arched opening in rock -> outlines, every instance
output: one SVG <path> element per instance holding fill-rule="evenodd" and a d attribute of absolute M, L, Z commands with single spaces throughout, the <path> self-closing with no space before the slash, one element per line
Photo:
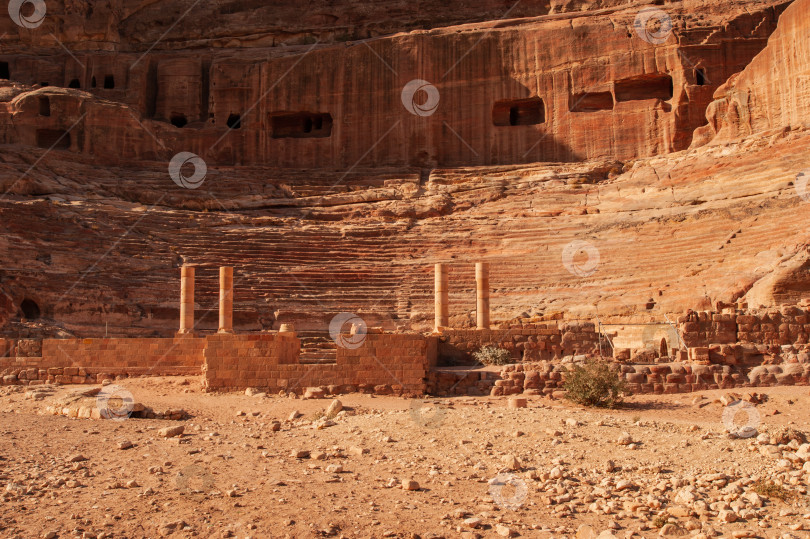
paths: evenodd
<path fill-rule="evenodd" d="M 91 88 L 95 88 L 97 87 L 97 83 L 96 78 L 94 75 L 91 79 Z"/>
<path fill-rule="evenodd" d="M 666 338 L 662 338 L 661 343 L 660 341 L 659 353 L 660 357 L 668 357 L 669 355 L 669 351 L 668 344 Z"/>
<path fill-rule="evenodd" d="M 50 86 L 49 82 L 41 82 L 40 85 L 40 87 L 46 87 Z"/>
<path fill-rule="evenodd" d="M 20 309 L 26 319 L 31 320 L 38 319 L 41 315 L 40 307 L 38 305 L 34 300 L 27 298 L 22 301 L 20 305 Z"/>
<path fill-rule="evenodd" d="M 231 129 L 241 129 L 241 116 L 237 114 L 230 114 L 227 120 L 227 126 Z"/>
<path fill-rule="evenodd" d="M 75 78 L 71 80 L 68 85 L 68 88 L 72 88 L 76 89 L 80 88 L 80 80 Z"/>
<path fill-rule="evenodd" d="M 115 87 L 114 75 L 106 75 L 104 81 L 104 89 L 114 89 Z"/>
<path fill-rule="evenodd" d="M 333 124 L 332 116 L 328 113 L 304 113 L 285 113 L 271 114 L 270 118 L 272 131 L 272 138 L 323 138 L 331 136 L 331 132 Z"/>
<path fill-rule="evenodd" d="M 38 100 L 39 106 L 39 116 L 49 117 L 51 115 L 50 100 L 48 96 L 40 96 Z"/>
<path fill-rule="evenodd" d="M 172 114 L 170 121 L 171 124 L 178 128 L 181 128 L 187 125 L 188 121 L 185 115 L 179 114 Z"/>
<path fill-rule="evenodd" d="M 500 126 L 538 125 L 545 122 L 545 110 L 543 100 L 539 98 L 530 98 L 528 99 L 501 101 L 494 103 L 492 115 L 493 125 Z"/>
<path fill-rule="evenodd" d="M 10 74 L 9 63 L 7 62 L 0 62 L 0 79 L 10 79 Z"/>
<path fill-rule="evenodd" d="M 70 149 L 71 143 L 70 135 L 66 130 L 50 129 L 37 129 L 36 134 L 37 146 L 41 148 L 50 149 L 61 149 L 65 150 Z"/>
<path fill-rule="evenodd" d="M 695 76 L 696 84 L 700 86 L 706 85 L 707 81 L 705 71 L 703 68 L 696 68 L 695 71 Z"/>

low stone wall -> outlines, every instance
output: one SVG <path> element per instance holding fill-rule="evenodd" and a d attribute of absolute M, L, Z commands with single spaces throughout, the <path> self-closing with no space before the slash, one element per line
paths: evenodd
<path fill-rule="evenodd" d="M 529 361 L 548 360 L 565 356 L 598 353 L 598 334 L 594 324 L 590 322 L 551 322 L 513 324 L 506 328 L 485 330 L 469 329 L 444 329 L 439 339 L 438 349 L 439 363 L 445 365 L 473 363 L 472 353 L 484 346 L 495 346 L 510 351 L 514 361 Z M 605 343 L 605 351 L 609 347 Z"/>
<path fill-rule="evenodd" d="M 810 362 L 804 363 L 786 363 L 775 365 L 744 366 L 683 364 L 627 365 L 613 364 L 627 384 L 627 390 L 634 394 L 649 394 L 682 393 L 705 390 L 784 385 L 810 385 Z M 559 363 L 541 362 L 505 366 L 499 374 L 495 373 L 498 379 L 487 382 L 492 386 L 488 394 L 495 396 L 519 394 L 532 395 L 561 395 L 568 366 Z M 475 386 L 478 375 L 491 374 L 484 371 L 477 373 L 473 371 L 469 373 L 456 373 L 454 379 L 450 376 L 432 376 L 431 391 L 437 394 L 461 394 L 478 395 L 482 386 Z M 474 382 L 469 384 L 462 381 L 462 376 Z"/>
<path fill-rule="evenodd" d="M 210 390 L 228 390 L 254 387 L 268 391 L 295 390 L 316 386 L 328 388 L 330 393 L 350 392 L 358 390 L 380 393 L 424 393 L 429 366 L 429 338 L 416 334 L 397 334 L 375 333 L 370 331 L 358 348 L 338 348 L 336 364 L 298 364 L 299 343 L 297 338 L 270 334 L 262 335 L 237 335 L 219 334 L 208 337 L 203 370 L 205 387 Z"/>
<path fill-rule="evenodd" d="M 810 333 L 810 316 L 805 309 L 794 306 L 786 306 L 778 310 L 754 311 L 738 312 L 733 309 L 725 309 L 722 313 L 702 312 L 690 312 L 678 319 L 680 331 L 683 339 L 688 347 L 707 347 L 717 344 L 748 343 L 772 346 L 807 344 Z"/>
<path fill-rule="evenodd" d="M 0 372 L 4 372 L 4 384 L 29 381 L 68 383 L 95 383 L 107 378 L 114 378 L 118 376 L 167 375 L 196 375 L 200 373 L 203 360 L 204 338 L 178 337 L 172 339 L 155 338 L 67 339 L 46 339 L 41 342 L 41 357 L 0 357 Z"/>

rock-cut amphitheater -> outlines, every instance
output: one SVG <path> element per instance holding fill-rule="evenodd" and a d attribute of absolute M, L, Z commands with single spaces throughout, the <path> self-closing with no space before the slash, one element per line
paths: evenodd
<path fill-rule="evenodd" d="M 587 355 L 615 361 L 633 393 L 664 393 L 744 386 L 807 383 L 810 375 L 810 0 L 659 1 L 593 0 L 315 2 L 152 0 L 12 0 L 0 20 L 0 365 L 4 384 L 91 383 L 122 376 L 195 374 L 209 391 L 257 387 L 275 391 L 307 387 L 396 394 L 552 394 L 559 391 L 562 365 Z M 473 352 L 488 344 L 507 349 L 518 367 L 469 375 Z"/>

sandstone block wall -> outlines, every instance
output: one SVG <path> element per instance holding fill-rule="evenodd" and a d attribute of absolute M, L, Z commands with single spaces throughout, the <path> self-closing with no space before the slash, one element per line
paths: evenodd
<path fill-rule="evenodd" d="M 40 353 L 36 356 L 13 356 L 0 358 L 0 371 L 4 371 L 4 383 L 31 381 L 67 383 L 94 383 L 103 379 L 121 376 L 164 375 L 180 375 L 199 374 L 202 363 L 205 339 L 187 337 L 174 339 L 148 338 L 124 339 L 46 339 L 40 342 Z"/>
<path fill-rule="evenodd" d="M 438 347 L 439 360 L 446 364 L 463 364 L 473 362 L 472 353 L 484 346 L 494 346 L 509 350 L 514 361 L 526 361 L 547 360 L 567 355 L 598 354 L 599 338 L 595 325 L 590 322 L 543 322 L 535 323 L 512 324 L 508 328 L 484 330 L 466 329 L 447 329 L 443 331 Z M 605 353 L 609 352 L 605 343 Z"/>
<path fill-rule="evenodd" d="M 297 390 L 310 386 L 353 386 L 342 390 L 373 390 L 378 393 L 393 392 L 424 392 L 429 363 L 428 359 L 429 339 L 417 334 L 395 334 L 369 333 L 360 347 L 354 349 L 338 348 L 336 364 L 307 365 L 298 363 L 300 344 L 298 338 L 271 334 L 261 335 L 216 335 L 208 337 L 203 370 L 205 388 L 212 390 L 239 389 L 256 387 L 272 391 Z"/>

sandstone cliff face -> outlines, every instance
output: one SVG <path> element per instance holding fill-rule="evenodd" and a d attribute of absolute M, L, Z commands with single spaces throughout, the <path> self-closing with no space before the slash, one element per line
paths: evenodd
<path fill-rule="evenodd" d="M 708 125 L 696 130 L 694 146 L 700 145 L 712 140 L 721 142 L 769 130 L 805 124 L 810 116 L 810 44 L 806 38 L 810 24 L 810 3 L 803 1 L 793 3 L 782 15 L 778 28 L 771 37 L 766 48 L 740 73 L 736 74 L 716 90 L 713 101 L 707 111 Z"/>
<path fill-rule="evenodd" d="M 48 121 L 37 117 L 42 94 L 20 96 L 6 106 L 3 140 L 48 147 L 57 134 L 71 130 L 68 149 L 116 164 L 133 158 L 167 160 L 180 151 L 192 151 L 211 164 L 235 165 L 258 164 L 283 167 L 349 168 L 355 165 L 437 167 L 641 158 L 688 148 L 694 130 L 705 122 L 705 111 L 715 89 L 732 74 L 743 69 L 765 44 L 788 0 L 753 1 L 707 6 L 689 2 L 662 10 L 673 29 L 654 41 L 641 39 L 634 26 L 640 7 L 616 7 L 462 25 L 446 29 L 403 33 L 360 42 L 240 48 L 240 43 L 188 52 L 171 47 L 203 46 L 196 42 L 158 40 L 153 50 L 133 52 L 137 44 L 165 25 L 146 31 L 132 30 L 125 24 L 111 52 L 67 52 L 40 27 L 30 34 L 46 40 L 31 52 L 0 56 L 12 80 L 45 86 L 58 102 Z M 109 12 L 125 20 L 153 17 L 165 23 L 182 15 L 184 2 L 172 2 L 173 9 L 157 17 L 161 4 L 148 4 L 127 17 L 126 5 Z M 205 34 L 213 4 L 185 16 L 177 31 Z M 226 23 L 218 31 L 236 33 L 237 23 Z M 221 6 L 225 22 L 234 7 Z M 529 3 L 526 7 L 533 15 L 540 7 Z M 279 10 L 278 20 L 285 20 L 287 10 Z M 700 5 L 702 17 L 690 14 Z M 258 15 L 256 21 L 277 20 Z M 263 28 L 272 35 L 275 27 Z"/>

